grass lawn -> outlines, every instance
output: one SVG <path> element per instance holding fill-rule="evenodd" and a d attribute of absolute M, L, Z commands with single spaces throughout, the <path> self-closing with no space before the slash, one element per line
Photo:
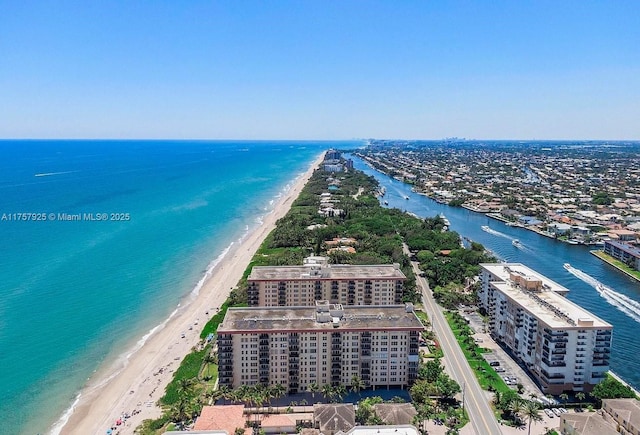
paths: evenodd
<path fill-rule="evenodd" d="M 497 372 L 488 363 L 481 355 L 487 351 L 477 346 L 473 340 L 467 341 L 464 331 L 469 328 L 466 324 L 461 327 L 454 320 L 454 314 L 450 312 L 445 312 L 445 316 L 463 352 L 482 388 L 488 391 L 490 386 L 496 391 L 505 392 L 511 390 Z"/>
<path fill-rule="evenodd" d="M 414 311 L 417 317 L 421 320 L 423 324 L 430 324 L 429 318 L 428 318 L 427 314 L 423 311 L 416 310 Z"/>
<path fill-rule="evenodd" d="M 596 250 L 595 251 L 591 251 L 591 253 L 606 262 L 617 268 L 628 275 L 635 279 L 640 281 L 640 271 L 631 268 L 624 263 L 610 256 L 602 251 Z"/>
<path fill-rule="evenodd" d="M 206 377 L 211 378 L 207 381 L 213 385 L 214 385 L 216 380 L 217 380 L 218 374 L 218 366 L 217 364 L 209 363 L 211 364 L 206 364 L 206 365 L 203 370 L 201 375 L 204 379 Z"/>

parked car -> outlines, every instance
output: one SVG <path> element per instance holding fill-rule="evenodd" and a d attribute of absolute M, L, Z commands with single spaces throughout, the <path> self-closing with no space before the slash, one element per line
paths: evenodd
<path fill-rule="evenodd" d="M 555 415 L 550 409 L 546 408 L 545 407 L 544 411 L 547 416 L 551 418 L 553 418 Z"/>
<path fill-rule="evenodd" d="M 563 413 L 557 408 L 552 408 L 552 412 L 557 416 L 559 416 Z"/>
<path fill-rule="evenodd" d="M 489 363 L 490 366 L 495 367 L 500 365 L 501 364 L 497 361 L 493 361 Z"/>

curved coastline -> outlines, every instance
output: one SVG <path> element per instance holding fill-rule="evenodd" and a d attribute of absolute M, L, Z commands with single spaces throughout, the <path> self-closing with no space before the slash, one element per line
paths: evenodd
<path fill-rule="evenodd" d="M 107 367 L 99 369 L 76 396 L 71 404 L 50 430 L 50 434 L 72 434 L 103 433 L 125 412 L 131 415 L 123 425 L 118 427 L 119 434 L 131 434 L 143 420 L 160 416 L 161 410 L 156 404 L 183 357 L 199 342 L 199 330 L 209 318 L 204 312 L 220 307 L 237 283 L 255 253 L 266 237 L 273 229 L 277 220 L 284 216 L 324 156 L 323 151 L 313 162 L 306 171 L 287 184 L 276 198 L 272 209 L 260 218 L 253 229 L 248 229 L 237 241 L 230 244 L 207 268 L 202 278 L 167 319 L 136 340 L 118 359 Z M 196 323 L 200 325 L 189 329 Z M 180 338 L 183 332 L 186 338 Z"/>

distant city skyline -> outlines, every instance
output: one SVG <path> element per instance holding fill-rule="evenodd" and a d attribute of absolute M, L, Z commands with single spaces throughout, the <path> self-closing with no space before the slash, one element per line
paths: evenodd
<path fill-rule="evenodd" d="M 640 29 L 637 25 L 640 3 L 633 1 L 599 2 L 586 1 L 490 2 L 359 1 L 341 2 L 283 0 L 275 2 L 245 1 L 137 2 L 0 2 L 0 139 L 24 138 L 203 139 L 326 139 L 382 138 L 431 139 L 444 138 L 542 140 L 562 139 L 640 140 Z"/>

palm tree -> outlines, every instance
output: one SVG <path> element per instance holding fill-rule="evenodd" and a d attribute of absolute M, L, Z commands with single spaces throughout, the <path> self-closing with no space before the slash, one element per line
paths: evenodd
<path fill-rule="evenodd" d="M 218 399 L 224 396 L 224 394 L 221 389 L 216 390 L 212 388 L 205 391 L 203 395 L 206 400 L 208 404 L 212 404 L 214 402 Z"/>
<path fill-rule="evenodd" d="M 316 382 L 312 382 L 307 386 L 307 390 L 312 393 L 312 398 L 315 399 L 315 393 L 319 392 L 320 391 L 320 387 Z"/>
<path fill-rule="evenodd" d="M 279 398 L 285 395 L 287 391 L 285 386 L 281 384 L 275 384 L 270 387 L 270 391 L 272 395 L 273 398 Z"/>
<path fill-rule="evenodd" d="M 513 400 L 512 400 L 508 407 L 508 411 L 509 411 L 513 418 L 514 422 L 518 422 L 520 415 L 520 414 L 523 410 L 523 404 L 521 399 L 515 399 Z"/>
<path fill-rule="evenodd" d="M 355 374 L 352 376 L 350 390 L 355 393 L 358 393 L 365 388 L 365 386 L 364 381 L 357 375 Z"/>
<path fill-rule="evenodd" d="M 559 398 L 564 402 L 566 402 L 569 398 L 568 394 L 567 393 L 563 393 L 559 395 Z"/>
<path fill-rule="evenodd" d="M 211 368 L 210 366 L 216 363 L 216 358 L 211 351 L 205 353 L 205 355 L 203 359 L 203 370 L 206 366 L 206 374 L 203 373 L 203 377 L 206 381 L 210 379 L 210 374 Z"/>
<path fill-rule="evenodd" d="M 502 400 L 502 395 L 500 391 L 496 391 L 494 394 L 494 397 L 493 402 L 496 407 L 499 408 Z"/>
<path fill-rule="evenodd" d="M 232 390 L 226 385 L 222 385 L 221 387 L 220 385 L 218 389 L 219 393 L 219 397 L 229 400 Z"/>
<path fill-rule="evenodd" d="M 183 400 L 179 400 L 170 407 L 169 413 L 171 421 L 176 422 L 183 422 L 186 418 L 186 414 L 187 402 Z"/>
<path fill-rule="evenodd" d="M 585 400 L 586 396 L 584 392 L 580 391 L 575 394 L 576 399 L 581 402 Z"/>
<path fill-rule="evenodd" d="M 330 384 L 324 384 L 321 388 L 322 393 L 326 399 L 332 402 L 335 395 L 335 391 L 333 386 Z"/>
<path fill-rule="evenodd" d="M 270 393 L 268 388 L 266 388 L 261 384 L 256 384 L 252 390 L 252 397 L 257 408 L 256 418 L 256 422 L 260 413 L 261 408 L 268 399 Z"/>
<path fill-rule="evenodd" d="M 522 412 L 524 417 L 528 419 L 528 435 L 530 435 L 531 425 L 531 421 L 537 422 L 542 421 L 542 417 L 540 414 L 540 406 L 537 402 L 531 401 L 527 401 L 524 406 Z"/>
<path fill-rule="evenodd" d="M 338 400 L 342 400 L 346 394 L 347 392 L 346 388 L 344 385 L 340 384 L 334 387 L 334 395 L 337 396 Z"/>
<path fill-rule="evenodd" d="M 246 404 L 249 404 L 249 389 L 248 385 L 240 385 L 237 389 L 233 390 L 233 394 L 232 401 L 237 402 L 242 402 Z"/>
<path fill-rule="evenodd" d="M 196 382 L 192 379 L 183 378 L 178 381 L 178 384 L 176 390 L 180 395 L 190 395 L 188 394 L 192 392 L 192 388 Z"/>

